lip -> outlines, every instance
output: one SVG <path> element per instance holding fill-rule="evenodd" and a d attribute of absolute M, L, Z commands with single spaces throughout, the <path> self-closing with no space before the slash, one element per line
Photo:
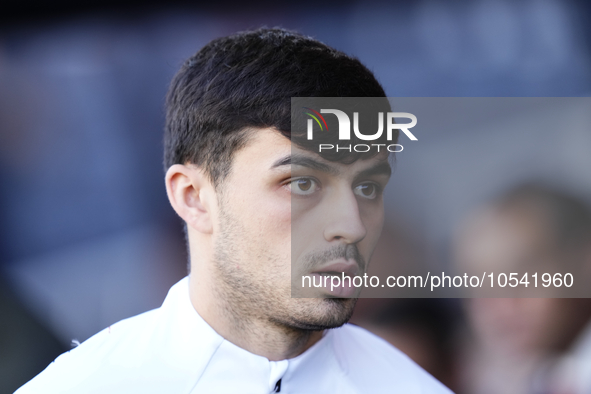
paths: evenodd
<path fill-rule="evenodd" d="M 317 274 L 326 273 L 335 273 L 339 274 L 343 273 L 347 276 L 355 276 L 360 271 L 357 262 L 353 260 L 338 260 L 340 261 L 333 262 L 327 265 L 321 267 L 312 272 Z"/>

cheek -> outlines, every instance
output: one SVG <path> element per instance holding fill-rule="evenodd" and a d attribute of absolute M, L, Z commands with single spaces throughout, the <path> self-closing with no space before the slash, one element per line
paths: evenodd
<path fill-rule="evenodd" d="M 256 254 L 264 256 L 283 256 L 287 253 L 289 253 L 291 241 L 291 200 L 271 191 L 263 193 L 243 195 L 236 205 L 234 210 L 242 217 L 243 226 L 247 229 L 249 239 L 243 241 L 250 243 L 251 248 L 257 249 Z"/>
<path fill-rule="evenodd" d="M 315 250 L 321 250 L 326 248 L 324 233 L 324 228 L 329 220 L 326 216 L 327 209 L 321 204 L 308 204 L 312 207 L 306 207 L 302 209 L 303 204 L 299 201 L 294 201 L 296 208 L 292 210 L 291 232 L 291 250 L 293 261 L 298 261 L 301 256 Z"/>
<path fill-rule="evenodd" d="M 254 183 L 246 179 L 236 183 L 230 192 L 230 198 L 234 199 L 233 207 L 237 214 L 241 216 L 247 227 L 254 229 L 260 229 L 260 231 L 273 229 L 282 233 L 290 227 L 291 213 L 291 205 L 289 196 L 284 192 L 262 181 Z"/>
<path fill-rule="evenodd" d="M 366 237 L 360 243 L 359 247 L 361 252 L 370 255 L 372 254 L 378 242 L 382 232 L 384 221 L 384 213 L 383 204 L 381 202 L 375 205 L 365 207 L 361 206 L 360 213 L 361 217 L 367 232 Z"/>
<path fill-rule="evenodd" d="M 255 264 L 260 267 L 263 277 L 268 279 L 267 283 L 273 283 L 275 287 L 279 284 L 289 284 L 291 260 L 291 212 L 289 204 L 273 204 L 270 200 L 265 204 L 261 204 L 256 219 L 252 221 L 253 228 L 258 234 L 256 243 L 257 253 L 260 257 Z"/>
<path fill-rule="evenodd" d="M 282 198 L 272 193 L 265 199 L 259 198 L 258 203 L 254 207 L 252 224 L 255 228 L 259 228 L 262 233 L 267 237 L 276 241 L 283 240 L 288 243 L 291 235 L 291 205 L 289 199 Z"/>

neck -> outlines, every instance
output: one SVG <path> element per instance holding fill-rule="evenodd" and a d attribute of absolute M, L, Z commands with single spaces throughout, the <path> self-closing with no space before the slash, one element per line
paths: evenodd
<path fill-rule="evenodd" d="M 190 277 L 190 294 L 192 305 L 199 314 L 220 336 L 238 346 L 254 354 L 265 357 L 271 361 L 278 361 L 298 356 L 322 338 L 323 331 L 316 331 L 297 329 L 276 323 L 257 315 L 246 313 L 244 309 L 231 304 L 228 300 L 228 294 L 221 294 L 220 288 L 213 285 L 217 281 L 204 279 L 212 277 L 204 272 L 195 272 L 193 265 Z"/>

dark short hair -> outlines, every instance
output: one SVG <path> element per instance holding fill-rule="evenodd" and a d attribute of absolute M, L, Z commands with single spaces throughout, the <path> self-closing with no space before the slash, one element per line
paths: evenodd
<path fill-rule="evenodd" d="M 190 163 L 202 166 L 214 185 L 218 185 L 230 171 L 233 153 L 246 144 L 249 128 L 275 128 L 289 139 L 290 135 L 290 97 L 385 97 L 384 90 L 372 73 L 358 60 L 309 37 L 290 31 L 277 28 L 269 29 L 263 28 L 213 40 L 185 62 L 172 81 L 166 100 L 165 154 L 164 159 L 165 170 L 173 165 Z"/>

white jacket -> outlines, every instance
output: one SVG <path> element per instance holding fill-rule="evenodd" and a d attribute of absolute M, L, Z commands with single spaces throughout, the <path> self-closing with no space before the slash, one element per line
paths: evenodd
<path fill-rule="evenodd" d="M 264 394 L 276 391 L 280 379 L 280 392 L 285 394 L 352 393 L 449 394 L 449 390 L 391 345 L 363 329 L 349 324 L 339 328 L 326 331 L 324 337 L 302 354 L 292 359 L 274 362 L 238 347 L 217 334 L 197 313 L 190 302 L 188 278 L 184 278 L 171 288 L 163 304 L 160 308 L 120 321 L 95 335 L 74 349 L 60 356 L 41 373 L 18 390 L 15 394 L 44 393 L 70 393 L 149 394 L 154 393 L 177 394 L 201 393 Z"/>

